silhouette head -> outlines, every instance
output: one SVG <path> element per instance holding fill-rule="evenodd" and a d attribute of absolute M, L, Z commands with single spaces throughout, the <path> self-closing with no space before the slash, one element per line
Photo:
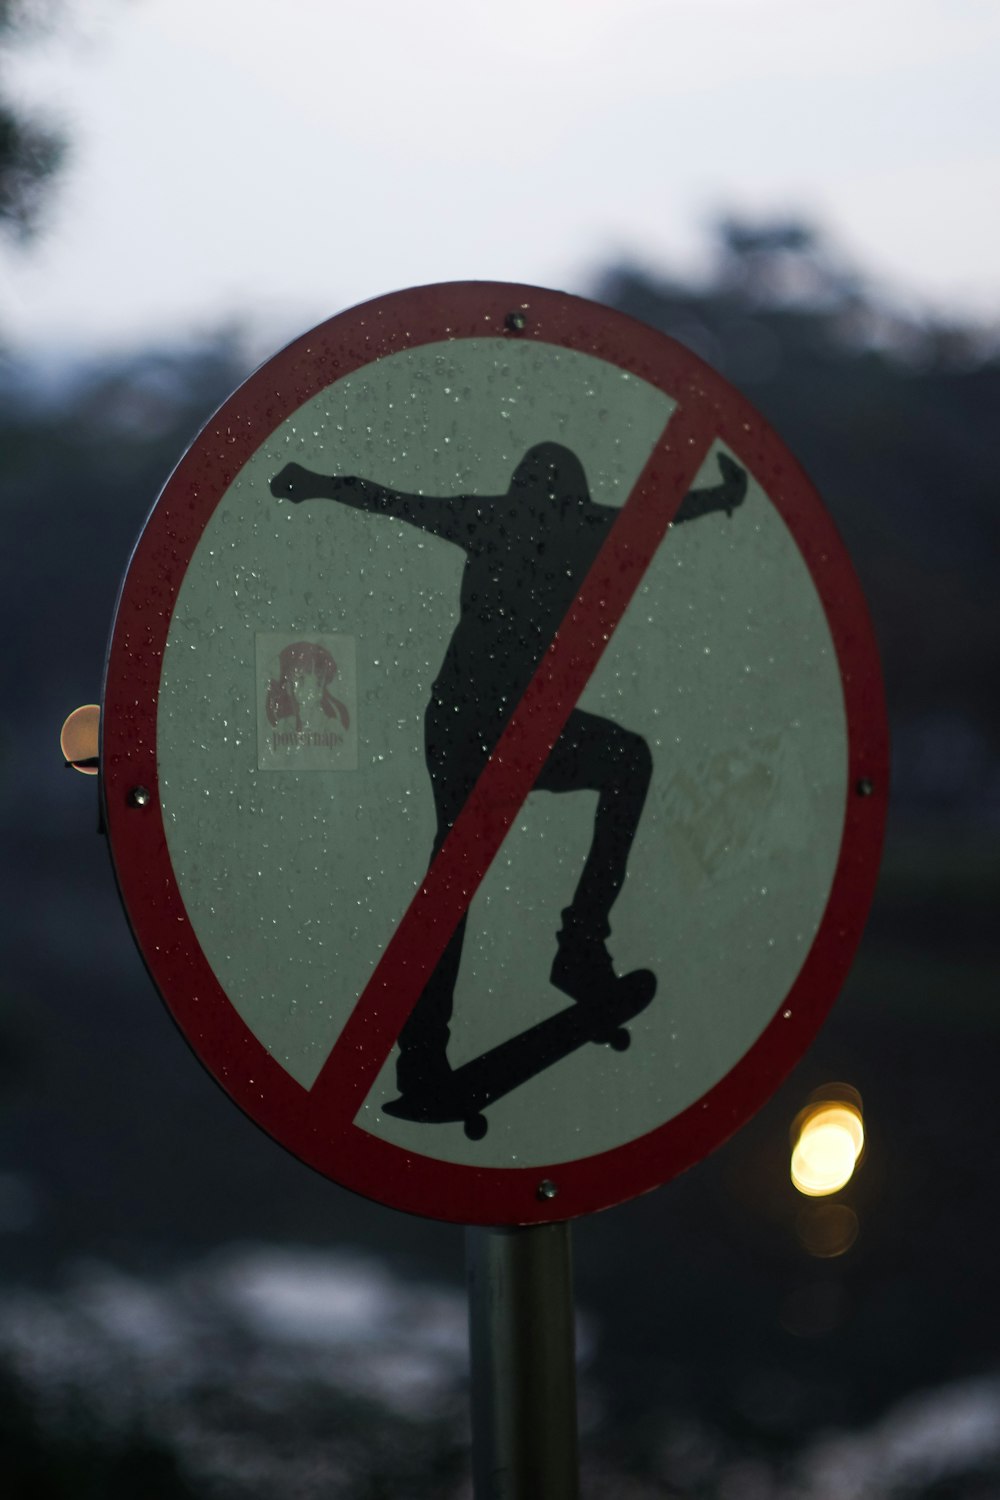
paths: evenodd
<path fill-rule="evenodd" d="M 583 466 L 576 454 L 565 446 L 552 442 L 543 442 L 530 448 L 514 469 L 509 492 L 527 500 L 535 500 L 557 505 L 562 514 L 573 508 L 583 509 L 592 503 Z"/>

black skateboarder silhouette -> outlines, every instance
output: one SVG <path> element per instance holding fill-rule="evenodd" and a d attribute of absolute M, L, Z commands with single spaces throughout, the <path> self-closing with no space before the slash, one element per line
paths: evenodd
<path fill-rule="evenodd" d="M 572 450 L 551 441 L 531 447 L 515 468 L 507 493 L 491 497 L 469 494 L 441 498 L 402 493 L 357 476 L 323 476 L 291 462 L 270 481 L 273 495 L 294 503 L 322 498 L 409 523 L 461 547 L 466 555 L 460 598 L 460 616 L 433 687 L 425 718 L 425 754 L 438 818 L 431 859 L 435 858 L 620 512 L 592 501 L 582 465 Z M 605 718 L 574 708 L 532 789 L 559 792 L 587 789 L 598 793 L 593 840 L 571 904 L 564 910 L 549 980 L 587 1013 L 579 1022 L 571 1015 L 563 1032 L 508 1065 L 497 1055 L 487 1086 L 479 1076 L 456 1104 L 456 1081 L 476 1064 L 453 1073 L 446 1058 L 449 1025 L 467 918 L 463 916 L 399 1037 L 397 1083 L 403 1098 L 392 1111 L 417 1120 L 465 1119 L 471 1136 L 486 1131 L 467 1124 L 482 1107 L 589 1038 L 622 1046 L 620 1022 L 650 1002 L 657 982 L 648 969 L 617 977 L 607 947 L 611 908 L 620 891 L 652 773 L 652 757 L 643 737 Z M 722 510 L 730 515 L 746 496 L 746 473 L 721 452 L 717 458 L 722 484 L 686 494 L 673 524 Z M 543 1028 L 524 1033 L 525 1043 Z"/>

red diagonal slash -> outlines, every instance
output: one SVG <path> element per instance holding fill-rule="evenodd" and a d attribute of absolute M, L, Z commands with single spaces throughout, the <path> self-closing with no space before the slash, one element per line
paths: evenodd
<path fill-rule="evenodd" d="M 675 409 L 460 814 L 401 921 L 311 1090 L 311 1102 L 327 1129 L 353 1121 L 450 938 L 490 866 L 634 594 L 716 434 L 704 401 Z"/>

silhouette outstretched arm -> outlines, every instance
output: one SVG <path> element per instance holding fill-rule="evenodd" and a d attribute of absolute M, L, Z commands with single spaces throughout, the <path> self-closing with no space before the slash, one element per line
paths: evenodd
<path fill-rule="evenodd" d="M 717 486 L 689 491 L 682 502 L 674 518 L 674 525 L 722 510 L 729 516 L 745 499 L 747 488 L 747 474 L 743 468 L 721 451 L 716 458 L 723 482 Z"/>
<path fill-rule="evenodd" d="M 442 498 L 402 493 L 357 476 L 328 476 L 316 473 L 296 463 L 289 463 L 269 481 L 272 495 L 295 503 L 316 499 L 332 500 L 366 512 L 395 517 L 421 529 L 462 545 L 469 518 L 463 513 L 469 497 L 461 496 Z"/>

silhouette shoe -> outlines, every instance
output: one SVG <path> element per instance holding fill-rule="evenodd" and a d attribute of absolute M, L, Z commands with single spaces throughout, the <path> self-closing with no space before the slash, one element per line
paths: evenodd
<path fill-rule="evenodd" d="M 409 1104 L 419 1107 L 422 1102 L 430 1106 L 439 1102 L 450 1094 L 454 1075 L 443 1048 L 421 1047 L 400 1048 L 396 1069 L 396 1083 L 400 1094 Z"/>
<path fill-rule="evenodd" d="M 656 979 L 651 970 L 639 969 L 622 976 L 615 975 L 612 960 L 602 936 L 586 935 L 564 912 L 564 926 L 557 935 L 557 950 L 550 973 L 551 984 L 578 1003 L 599 1009 L 611 1008 L 639 988 L 655 993 Z"/>

